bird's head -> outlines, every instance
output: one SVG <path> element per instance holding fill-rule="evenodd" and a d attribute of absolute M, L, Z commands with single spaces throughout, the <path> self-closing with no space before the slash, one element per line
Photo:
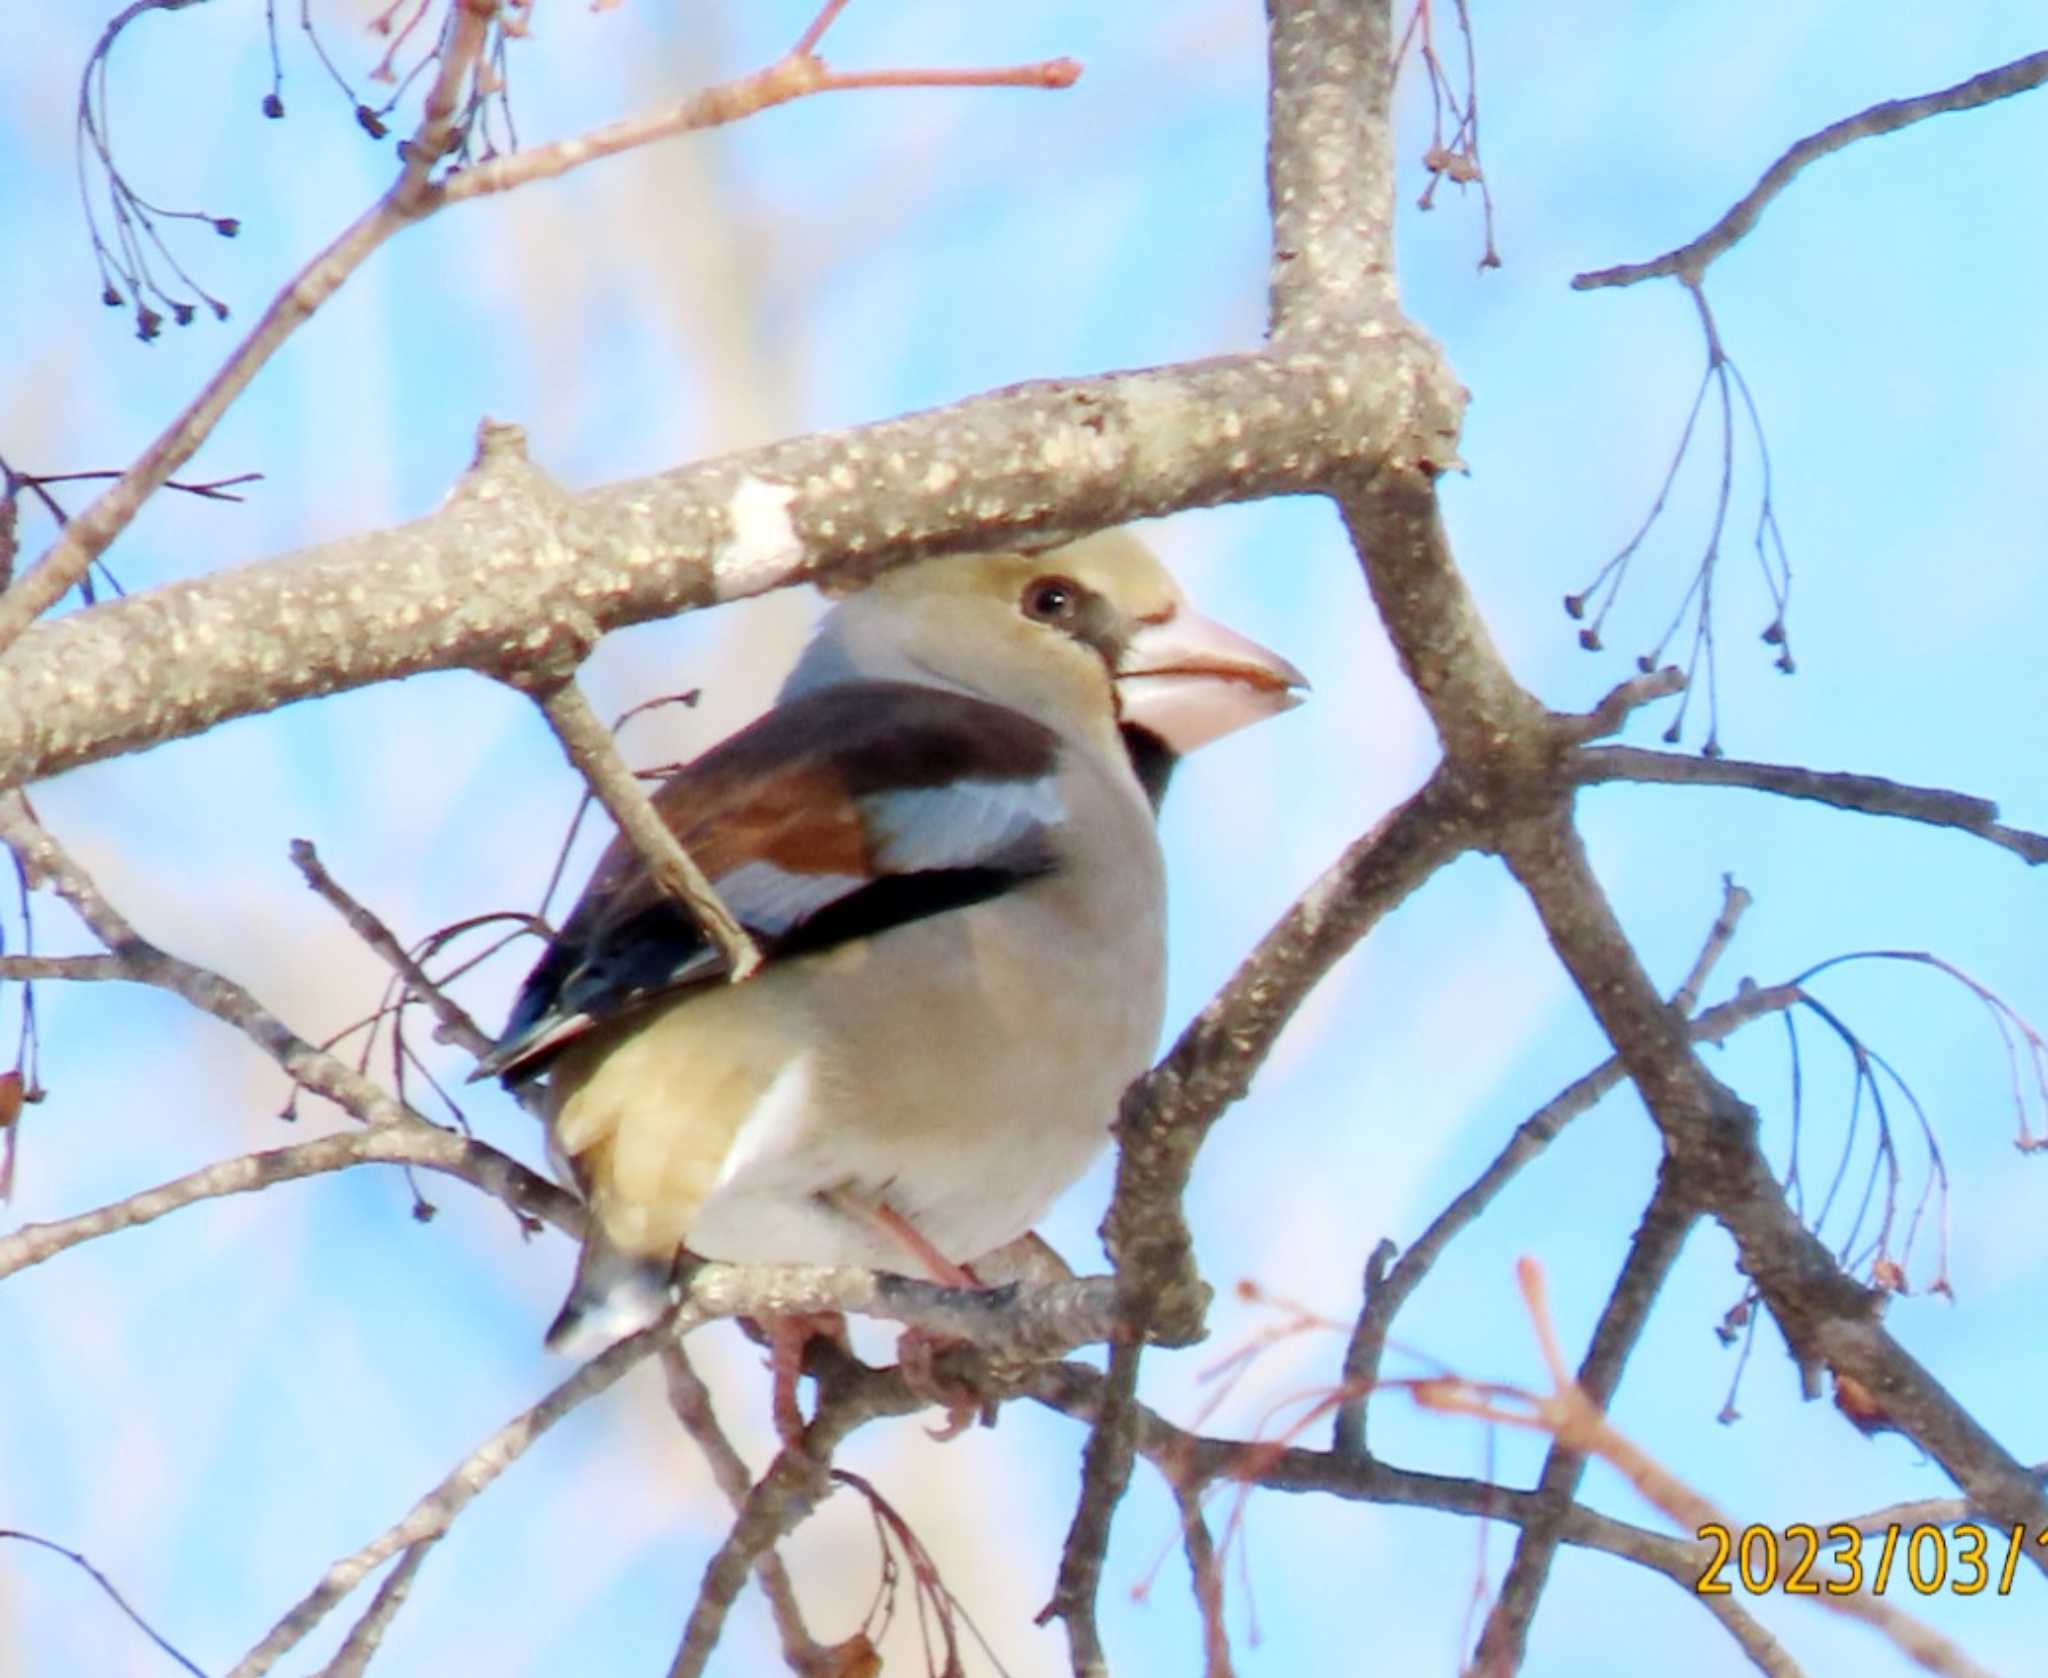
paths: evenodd
<path fill-rule="evenodd" d="M 849 680 L 907 680 L 959 689 L 1021 711 L 1063 733 L 1121 731 L 1147 784 L 1182 754 L 1299 703 L 1308 681 L 1288 660 L 1196 611 L 1161 562 L 1129 532 L 1111 531 L 1057 548 L 951 557 L 900 567 L 837 604 L 784 688 L 785 698 Z"/>

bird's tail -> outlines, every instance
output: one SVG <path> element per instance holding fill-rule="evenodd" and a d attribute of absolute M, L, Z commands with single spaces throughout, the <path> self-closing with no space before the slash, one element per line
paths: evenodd
<path fill-rule="evenodd" d="M 614 1246 L 592 1222 L 568 1298 L 545 1333 L 545 1344 L 550 1351 L 586 1360 L 656 1321 L 672 1302 L 673 1259 L 624 1252 Z"/>

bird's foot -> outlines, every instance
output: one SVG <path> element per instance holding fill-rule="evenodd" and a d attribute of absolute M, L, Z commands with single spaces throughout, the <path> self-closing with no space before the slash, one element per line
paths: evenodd
<path fill-rule="evenodd" d="M 947 1411 L 947 1422 L 940 1428 L 926 1430 L 931 1437 L 942 1442 L 956 1438 L 977 1420 L 993 1426 L 997 1404 L 970 1384 L 939 1372 L 936 1361 L 942 1354 L 967 1342 L 919 1328 L 908 1328 L 898 1339 L 898 1365 L 911 1394 Z"/>
<path fill-rule="evenodd" d="M 755 1327 L 769 1349 L 769 1363 L 772 1374 L 771 1415 L 779 1438 L 785 1446 L 799 1447 L 805 1424 L 796 1393 L 806 1347 L 813 1337 L 829 1338 L 844 1348 L 848 1345 L 845 1317 L 835 1311 L 782 1314 L 762 1319 Z"/>

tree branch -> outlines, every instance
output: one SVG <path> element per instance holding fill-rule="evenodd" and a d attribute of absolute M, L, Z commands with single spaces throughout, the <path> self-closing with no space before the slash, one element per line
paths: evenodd
<path fill-rule="evenodd" d="M 431 184 L 425 213 L 443 206 L 558 177 L 591 162 L 691 132 L 732 124 L 774 107 L 819 93 L 865 89 L 923 87 L 1012 87 L 1056 90 L 1073 86 L 1082 69 L 1071 57 L 993 69 L 905 69 L 845 72 L 832 69 L 814 54 L 819 30 L 807 29 L 803 38 L 771 66 L 699 92 L 662 109 L 615 121 L 581 136 L 495 158 Z M 826 18 L 838 8 L 829 6 L 819 15 Z"/>
<path fill-rule="evenodd" d="M 1614 1057 L 1577 1080 L 1522 1122 L 1490 1165 L 1441 1212 L 1389 1270 L 1377 1255 L 1368 1269 L 1365 1302 L 1353 1330 L 1343 1365 L 1345 1386 L 1353 1393 L 1338 1409 L 1332 1447 L 1342 1455 L 1362 1454 L 1366 1448 L 1365 1422 L 1368 1396 L 1377 1383 L 1386 1341 L 1394 1319 L 1453 1238 L 1475 1223 L 1509 1181 L 1574 1119 L 1590 1110 L 1628 1076 L 1620 1057 Z M 1720 1043 L 1745 1024 L 1794 1005 L 1803 994 L 1795 984 L 1749 988 L 1690 1022 L 1693 1042 Z"/>
<path fill-rule="evenodd" d="M 763 957 L 750 935 L 732 914 L 708 880 L 653 807 L 646 792 L 620 754 L 613 739 L 572 680 L 542 690 L 538 701 L 561 747 L 666 892 L 683 906 L 724 958 L 729 982 L 740 983 L 759 970 Z"/>
<path fill-rule="evenodd" d="M 1224 1614 L 1223 1582 L 1217 1550 L 1203 1515 L 1200 1494 L 1175 1484 L 1173 1489 L 1182 1524 L 1183 1546 L 1190 1573 L 1190 1586 L 1200 1617 L 1203 1636 L 1203 1678 L 1235 1678 Z"/>
<path fill-rule="evenodd" d="M 537 1439 L 572 1409 L 607 1389 L 656 1348 L 669 1326 L 666 1321 L 621 1341 L 587 1363 L 538 1402 L 489 1436 L 416 1504 L 401 1521 L 329 1568 L 321 1580 L 232 1670 L 228 1678 L 259 1678 L 317 1627 L 321 1620 L 372 1571 L 401 1551 L 427 1548 L 439 1540 L 472 1500 L 524 1454 Z"/>
<path fill-rule="evenodd" d="M 1568 758 L 1568 774 L 1582 786 L 1619 781 L 1742 788 L 1827 804 L 1840 809 L 1910 820 L 1971 833 L 2012 851 L 2030 864 L 2048 863 L 2048 836 L 2001 824 L 1997 805 L 1989 800 L 1944 789 L 1917 787 L 1876 776 L 1826 771 L 1725 758 L 1695 757 L 1618 745 L 1585 748 Z"/>
<path fill-rule="evenodd" d="M 835 1350 L 819 1349 L 814 1341 L 812 1356 L 818 1366 L 820 1397 L 816 1415 L 796 1443 L 785 1447 L 747 1498 L 729 1535 L 709 1562 L 670 1672 L 670 1678 L 698 1678 L 715 1648 L 730 1607 L 757 1561 L 799 1525 L 832 1490 L 829 1468 L 833 1451 L 856 1428 L 875 1418 L 907 1414 L 925 1406 L 926 1400 L 911 1393 L 895 1370 L 873 1371 Z"/>
<path fill-rule="evenodd" d="M 1475 832 L 1440 775 L 1360 837 L 1289 909 L 1183 1032 L 1167 1055 L 1126 1092 L 1117 1124 L 1119 1147 L 1116 1187 L 1103 1233 L 1120 1276 L 1129 1277 L 1138 1321 L 1150 1322 L 1171 1343 L 1199 1334 L 1208 1295 L 1193 1267 L 1190 1239 L 1179 1206 L 1200 1145 L 1217 1119 L 1242 1096 L 1298 1007 L 1331 968 L 1408 895 L 1475 842 Z"/>
<path fill-rule="evenodd" d="M 544 1219 L 574 1236 L 581 1231 L 585 1214 L 579 1200 L 489 1145 L 419 1120 L 401 1124 L 382 1124 L 215 1162 L 184 1176 L 110 1204 L 60 1220 L 27 1224 L 0 1237 L 0 1280 L 81 1243 L 153 1221 L 176 1210 L 214 1198 L 262 1190 L 287 1181 L 368 1164 L 397 1164 L 431 1169 L 467 1181 L 524 1214 Z"/>
<path fill-rule="evenodd" d="M 1143 1346 L 1136 1339 L 1126 1338 L 1113 1345 L 1102 1387 L 1103 1399 L 1096 1412 L 1081 1457 L 1081 1492 L 1063 1545 L 1054 1593 L 1035 1618 L 1038 1625 L 1059 1617 L 1066 1633 L 1074 1678 L 1107 1678 L 1107 1658 L 1101 1639 L 1095 1606 L 1115 1512 L 1129 1486 L 1136 1435 L 1136 1384 Z"/>
<path fill-rule="evenodd" d="M 447 1171 L 487 1189 L 521 1212 L 540 1216 L 580 1233 L 582 1209 L 570 1196 L 497 1150 L 434 1126 L 332 1055 L 307 1043 L 236 982 L 168 954 L 145 940 L 37 819 L 24 794 L 0 793 L 0 839 L 13 851 L 30 885 L 55 890 L 121 965 L 126 978 L 167 990 L 239 1031 L 281 1067 L 294 1083 L 336 1103 L 385 1138 L 348 1157 L 338 1141 L 302 1145 L 310 1154 L 287 1148 L 230 1160 L 94 1213 L 44 1226 L 19 1263 L 30 1263 L 85 1238 L 146 1221 L 199 1199 L 260 1187 L 266 1182 L 369 1161 L 388 1148 L 390 1157 Z M 6 1242 L 31 1236 L 34 1225 Z"/>
<path fill-rule="evenodd" d="M 493 1044 L 490 1036 L 481 1030 L 465 1009 L 444 991 L 398 941 L 384 922 L 331 877 L 310 840 L 292 839 L 289 849 L 290 859 L 313 891 L 340 914 L 352 931 L 398 975 L 406 992 L 433 1011 L 446 1040 L 480 1057 Z"/>
<path fill-rule="evenodd" d="M 13 851 L 31 887 L 53 889 L 123 965 L 129 978 L 178 994 L 195 1007 L 237 1029 L 279 1065 L 298 1084 L 332 1100 L 369 1124 L 425 1123 L 368 1080 L 331 1055 L 302 1040 L 236 982 L 165 953 L 142 937 L 36 818 L 26 798 L 18 792 L 0 793 L 0 839 Z"/>
<path fill-rule="evenodd" d="M 1979 107 L 2036 88 L 2048 81 L 2048 51 L 2040 51 L 1976 75 L 1950 87 L 1919 96 L 1881 102 L 1799 140 L 1771 165 L 1754 187 L 1713 226 L 1692 241 L 1649 261 L 1620 265 L 1574 276 L 1572 287 L 1581 290 L 1630 285 L 1655 277 L 1674 277 L 1695 288 L 1709 266 L 1750 232 L 1770 203 L 1811 163 L 1860 139 L 1891 133 L 1936 115 Z"/>
<path fill-rule="evenodd" d="M 404 150 L 400 174 L 390 189 L 285 286 L 242 342 L 196 396 L 125 473 L 80 514 L 67 522 L 39 564 L 0 596 L 0 651 L 11 647 L 35 619 L 61 599 L 131 521 L 149 496 L 194 454 L 272 355 L 392 234 L 421 214 L 420 193 L 451 141 L 459 86 L 481 57 L 488 13 L 471 6 L 456 4 L 437 76 L 425 99 L 421 123 Z"/>
<path fill-rule="evenodd" d="M 1602 1311 L 1577 1377 L 1578 1390 L 1603 1411 L 1610 1405 L 1626 1363 L 1699 1215 L 1675 1173 L 1668 1168 L 1660 1171 L 1657 1187 L 1644 1213 L 1610 1297 Z M 1500 1591 L 1487 1616 L 1471 1664 L 1488 1678 L 1507 1678 L 1520 1669 L 1528 1634 L 1559 1547 L 1563 1517 L 1575 1500 L 1587 1466 L 1587 1456 L 1560 1437 L 1553 1440 L 1539 1476 L 1535 1495 L 1548 1512 L 1524 1523 Z"/>
<path fill-rule="evenodd" d="M 1698 1532 L 1712 1525 L 1733 1533 L 1742 1527 L 1611 1425 L 1603 1411 L 1573 1379 L 1565 1367 L 1547 1307 L 1546 1286 L 1540 1266 L 1525 1257 L 1517 1268 L 1552 1385 L 1550 1394 L 1523 1392 L 1494 1383 L 1477 1384 L 1447 1378 L 1415 1385 L 1415 1398 L 1430 1410 L 1549 1433 L 1561 1445 L 1606 1460 L 1625 1475 L 1641 1495 L 1686 1530 Z M 1858 1584 L 1840 1594 L 1818 1589 L 1812 1599 L 1818 1606 L 1873 1627 L 1920 1665 L 1947 1678 L 1990 1678 L 1953 1640 Z M 1829 1582 L 1848 1586 L 1850 1577 L 1831 1570 Z"/>
<path fill-rule="evenodd" d="M 1154 1337 L 1177 1343 L 1199 1334 L 1207 1306 L 1181 1204 L 1196 1153 L 1217 1116 L 1241 1095 L 1303 997 L 1377 918 L 1469 842 L 1434 780 L 1319 880 L 1250 956 L 1159 1065 L 1125 1092 L 1117 1123 L 1118 1175 L 1103 1235 L 1118 1275 L 1126 1334 L 1112 1349 L 1109 1393 L 1084 1453 L 1081 1495 L 1065 1542 L 1055 1592 L 1039 1620 L 1062 1618 L 1076 1678 L 1093 1678 L 1107 1668 L 1093 1609 L 1113 1515 L 1130 1477 L 1132 1409 L 1143 1345 Z M 1314 404 L 1350 400 L 1370 360 L 1389 349 L 1412 375 L 1397 385 L 1375 384 L 1372 459 L 1360 464 L 1365 477 L 1454 461 L 1464 393 L 1444 378 L 1439 355 L 1399 313 L 1393 265 L 1392 44 L 1387 6 L 1338 0 L 1269 0 L 1268 178 L 1272 228 L 1268 355 L 1273 364 L 1315 370 Z M 1323 469 L 1314 481 L 1326 488 L 1337 474 Z"/>
<path fill-rule="evenodd" d="M 717 1419 L 708 1389 L 694 1369 L 680 1340 L 672 1338 L 662 1344 L 660 1355 L 670 1406 L 684 1430 L 697 1445 L 719 1487 L 736 1513 L 742 1512 L 752 1488 L 752 1476 Z M 825 1651 L 811 1636 L 804 1621 L 791 1578 L 778 1552 L 771 1545 L 757 1557 L 753 1569 L 775 1620 L 786 1664 L 799 1675 L 825 1671 Z"/>
<path fill-rule="evenodd" d="M 847 431 L 787 441 L 570 497 L 522 458 L 515 427 L 486 427 L 477 465 L 437 513 L 400 527 L 110 601 L 28 629 L 0 663 L 0 785 L 15 785 L 297 701 L 433 670 L 467 669 L 507 679 L 574 661 L 602 632 L 827 576 L 863 576 L 934 554 L 1064 539 L 1128 520 L 1190 508 L 1313 491 L 1342 466 L 1381 460 L 1388 439 L 1428 429 L 1412 370 L 1420 347 L 1406 338 L 1359 339 L 1333 358 L 1252 354 L 1072 381 L 1039 381 Z"/>
<path fill-rule="evenodd" d="M 351 1628 L 334 1657 L 315 1678 L 360 1678 L 376 1652 L 389 1625 L 410 1594 L 411 1585 L 433 1542 L 424 1538 L 406 1547 L 392 1571 L 380 1583 L 368 1607 Z"/>
<path fill-rule="evenodd" d="M 1328 1494 L 1351 1501 L 1422 1509 L 1523 1525 L 1543 1515 L 1539 1494 L 1469 1479 L 1405 1470 L 1375 1459 L 1187 1433 L 1140 1403 L 1133 1406 L 1136 1448 L 1182 1496 L 1214 1483 L 1237 1484 L 1296 1494 Z M 1732 1599 L 1700 1598 L 1694 1587 L 1711 1556 L 1708 1545 L 1655 1532 L 1571 1504 L 1558 1524 L 1564 1542 L 1642 1565 L 1667 1577 L 1686 1597 L 1713 1612 L 1758 1668 L 1772 1678 L 1800 1678 L 1799 1670 L 1775 1639 Z M 1106 1378 L 1092 1367 L 1070 1363 L 1039 1365 L 1018 1376 L 1017 1390 L 1044 1406 L 1089 1422 L 1101 1414 Z"/>
<path fill-rule="evenodd" d="M 1753 1278 L 1801 1365 L 1823 1365 L 1863 1386 L 1890 1421 L 1934 1456 L 1980 1509 L 2007 1525 L 2048 1526 L 2048 1503 L 2038 1482 L 1880 1325 L 1878 1299 L 1841 1271 L 1832 1255 L 1792 1211 L 1755 1143 L 1755 1114 L 1706 1070 L 1689 1046 L 1683 1021 L 1656 994 L 1589 869 L 1578 834 L 1559 812 L 1514 824 L 1503 835 L 1502 854 L 1536 906 L 1553 947 L 1630 1072 L 1685 1183 L 1735 1240 L 1743 1269 Z M 2048 1556 L 2034 1556 L 2047 1572 Z"/>
<path fill-rule="evenodd" d="M 222 368 L 128 471 L 65 528 L 39 565 L 0 597 L 0 649 L 4 649 L 73 586 L 152 494 L 203 444 L 219 420 L 280 346 L 393 235 L 453 202 L 560 175 L 591 161 L 682 133 L 738 121 L 768 108 L 816 93 L 868 87 L 947 86 L 1070 87 L 1080 72 L 1073 60 L 1061 59 L 1006 70 L 834 72 L 815 56 L 812 33 L 773 65 L 649 115 L 625 120 L 580 137 L 501 157 L 434 181 L 429 176 L 453 146 L 464 103 L 459 92 L 483 58 L 497 3 L 450 5 L 450 22 L 418 130 L 400 149 L 402 168 L 392 187 L 285 287 Z"/>
<path fill-rule="evenodd" d="M 705 1321 L 737 1316 L 762 1317 L 844 1313 L 901 1323 L 939 1339 L 967 1342 L 1002 1363 L 1058 1356 L 1081 1345 L 1117 1341 L 1127 1336 L 1117 1284 L 1107 1277 L 1012 1283 L 988 1289 L 958 1288 L 885 1272 L 836 1267 L 701 1262 L 682 1278 L 678 1333 L 687 1333 Z"/>
<path fill-rule="evenodd" d="M 1949 1527 L 1970 1520 L 1974 1512 L 1966 1498 L 1951 1497 L 1917 1499 L 1893 1503 L 1864 1514 L 1847 1517 L 1830 1525 L 1848 1525 L 1867 1535 L 1885 1532 L 1888 1528 L 1927 1525 Z M 2038 1480 L 2048 1485 L 2048 1462 L 2032 1464 L 2031 1471 Z"/>
<path fill-rule="evenodd" d="M 0 957 L 0 979 L 23 981 L 45 980 L 95 982 L 134 982 L 135 976 L 120 958 L 110 955 L 60 955 L 56 956 L 8 955 Z"/>

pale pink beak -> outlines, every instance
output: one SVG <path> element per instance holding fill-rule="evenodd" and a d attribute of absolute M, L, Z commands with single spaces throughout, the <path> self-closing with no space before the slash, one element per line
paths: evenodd
<path fill-rule="evenodd" d="M 1183 605 L 1165 621 L 1143 624 L 1127 644 L 1115 676 L 1123 721 L 1155 735 L 1177 755 L 1183 755 L 1224 735 L 1300 704 L 1308 679 L 1284 657 Z"/>

